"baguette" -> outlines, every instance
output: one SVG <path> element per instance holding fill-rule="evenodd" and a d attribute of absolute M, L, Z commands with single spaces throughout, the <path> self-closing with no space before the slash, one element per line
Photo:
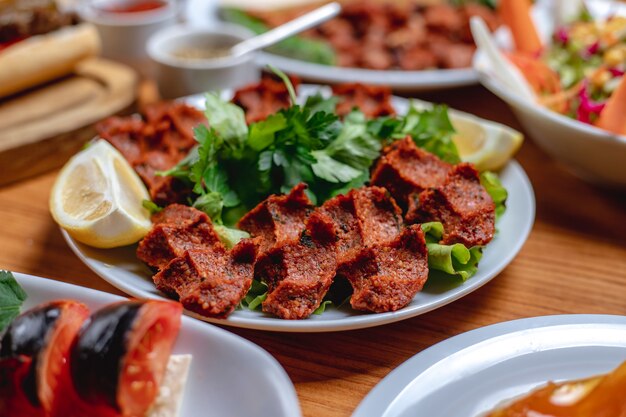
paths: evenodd
<path fill-rule="evenodd" d="M 36 35 L 0 51 L 0 98 L 10 95 L 69 74 L 73 71 L 77 63 L 89 57 L 97 55 L 100 50 L 100 40 L 96 29 L 93 25 L 85 23 L 74 26 L 68 26 L 43 35 Z"/>

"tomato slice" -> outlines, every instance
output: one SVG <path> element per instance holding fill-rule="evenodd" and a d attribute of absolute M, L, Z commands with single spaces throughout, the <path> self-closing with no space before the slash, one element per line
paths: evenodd
<path fill-rule="evenodd" d="M 16 318 L 7 329 L 1 339 L 0 357 L 1 381 L 10 381 L 8 385 L 0 387 L 0 415 L 5 416 L 20 417 L 24 416 L 35 417 L 52 415 L 57 403 L 60 388 L 64 381 L 69 380 L 69 371 L 68 362 L 70 349 L 80 328 L 89 315 L 89 310 L 85 305 L 74 301 L 57 301 L 41 305 L 24 313 Z M 10 414 L 5 414 L 3 410 L 11 410 Z"/>
<path fill-rule="evenodd" d="M 16 357 L 4 358 L 0 360 L 0 416 L 28 417 L 33 417 L 46 416 L 43 409 L 34 405 L 25 393 L 25 390 L 21 388 L 28 377 L 30 369 L 32 365 L 32 357 L 21 355 Z"/>
<path fill-rule="evenodd" d="M 93 314 L 87 325 L 82 329 L 71 354 L 71 373 L 76 394 L 82 404 L 81 408 L 91 417 L 130 416 L 143 416 L 153 403 L 158 393 L 168 360 L 179 330 L 182 307 L 179 303 L 152 300 L 146 301 L 133 300 L 112 304 Z"/>

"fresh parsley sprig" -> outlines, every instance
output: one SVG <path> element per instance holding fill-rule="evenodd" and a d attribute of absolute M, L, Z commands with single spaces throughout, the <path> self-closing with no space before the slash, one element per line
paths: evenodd
<path fill-rule="evenodd" d="M 335 111 L 339 97 L 325 97 L 318 93 L 307 98 L 303 104 L 298 103 L 295 89 L 286 75 L 275 68 L 270 68 L 285 84 L 291 98 L 291 105 L 258 122 L 246 125 L 244 110 L 214 93 L 207 93 L 205 113 L 209 127 L 203 125 L 194 129 L 194 136 L 198 144 L 185 159 L 172 169 L 161 174 L 175 176 L 191 185 L 194 197 L 190 204 L 206 212 L 216 224 L 232 225 L 247 211 L 270 194 L 287 192 L 298 183 L 305 182 L 310 186 L 307 192 L 312 201 L 318 204 L 336 195 L 365 184 L 369 179 L 369 170 L 386 143 L 411 135 L 419 146 L 452 163 L 460 161 L 452 137 L 454 131 L 445 106 L 436 106 L 429 110 L 418 111 L 412 106 L 406 115 L 369 119 L 357 108 L 341 120 Z"/>

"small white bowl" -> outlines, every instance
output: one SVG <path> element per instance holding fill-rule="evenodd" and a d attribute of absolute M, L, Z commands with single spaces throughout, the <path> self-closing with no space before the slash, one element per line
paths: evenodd
<path fill-rule="evenodd" d="M 531 137 L 543 150 L 562 163 L 578 176 L 588 181 L 610 186 L 626 187 L 626 136 L 618 135 L 578 121 L 550 110 L 515 93 L 516 88 L 507 84 L 492 67 L 484 52 L 478 50 L 474 56 L 473 67 L 477 71 L 480 83 L 508 104 Z"/>
<path fill-rule="evenodd" d="M 161 7 L 156 9 L 138 12 L 118 12 L 106 11 L 112 7 L 133 4 L 127 0 L 83 0 L 78 7 L 78 13 L 82 19 L 95 25 L 99 33 L 102 43 L 102 56 L 128 65 L 132 67 L 143 75 L 149 77 L 154 76 L 146 50 L 146 45 L 149 38 L 158 30 L 176 24 L 179 12 L 178 3 L 174 0 L 160 0 L 165 4 Z"/>
<path fill-rule="evenodd" d="M 251 32 L 238 26 L 227 24 L 221 24 L 211 29 L 180 25 L 161 30 L 150 38 L 147 49 L 149 55 L 157 64 L 157 79 L 161 94 L 166 98 L 174 98 L 203 92 L 211 90 L 221 90 L 229 88 L 237 88 L 258 81 L 261 73 L 255 63 L 256 53 L 251 53 L 236 57 L 229 56 L 205 59 L 190 59 L 178 57 L 173 52 L 186 47 L 228 47 L 252 36 Z"/>

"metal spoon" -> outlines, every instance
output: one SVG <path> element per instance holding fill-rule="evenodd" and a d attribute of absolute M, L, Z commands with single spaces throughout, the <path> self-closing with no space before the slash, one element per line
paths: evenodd
<path fill-rule="evenodd" d="M 233 56 L 241 56 L 248 53 L 268 47 L 286 38 L 316 26 L 338 15 L 341 10 L 341 6 L 337 3 L 333 2 L 312 11 L 262 34 L 239 43 L 230 48 L 230 54 Z"/>

